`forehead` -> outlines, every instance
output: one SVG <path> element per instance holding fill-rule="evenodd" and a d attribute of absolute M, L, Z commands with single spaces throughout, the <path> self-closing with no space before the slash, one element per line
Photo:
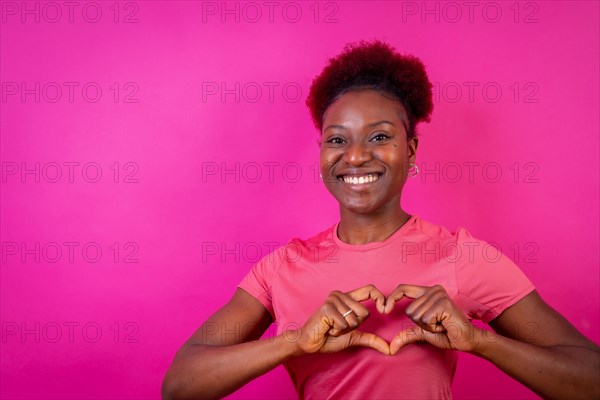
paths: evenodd
<path fill-rule="evenodd" d="M 328 107 L 323 117 L 323 126 L 330 124 L 362 124 L 382 120 L 387 120 L 401 122 L 406 126 L 407 120 L 406 111 L 401 103 L 397 100 L 388 95 L 383 95 L 376 91 L 372 90 L 358 90 L 348 92 L 342 95 L 333 103 Z"/>

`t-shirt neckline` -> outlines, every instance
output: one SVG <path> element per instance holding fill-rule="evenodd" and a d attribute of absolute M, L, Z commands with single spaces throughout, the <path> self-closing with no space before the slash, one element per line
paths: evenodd
<path fill-rule="evenodd" d="M 407 221 L 390 236 L 384 241 L 380 242 L 374 242 L 362 244 L 357 244 L 355 245 L 344 242 L 338 237 L 337 233 L 339 225 L 341 221 L 339 221 L 333 226 L 332 231 L 332 235 L 334 243 L 341 249 L 353 251 L 364 251 L 373 249 L 385 246 L 392 242 L 397 238 L 401 236 L 409 227 L 413 225 L 418 216 L 414 213 Z"/>

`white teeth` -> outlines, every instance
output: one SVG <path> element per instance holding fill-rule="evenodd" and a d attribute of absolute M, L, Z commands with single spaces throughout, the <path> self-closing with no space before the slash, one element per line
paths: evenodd
<path fill-rule="evenodd" d="M 350 184 L 361 184 L 370 183 L 375 181 L 379 179 L 379 175 L 375 174 L 368 174 L 364 176 L 356 177 L 344 176 L 343 179 L 344 182 Z"/>

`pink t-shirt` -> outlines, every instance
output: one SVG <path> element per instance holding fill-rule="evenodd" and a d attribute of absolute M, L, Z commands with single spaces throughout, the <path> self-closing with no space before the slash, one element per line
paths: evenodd
<path fill-rule="evenodd" d="M 415 215 L 383 242 L 353 245 L 342 242 L 336 234 L 339 222 L 306 241 L 296 238 L 261 259 L 240 283 L 240 287 L 258 299 L 272 315 L 277 325 L 277 333 L 300 328 L 324 301 L 332 290 L 349 291 L 372 283 L 387 296 L 401 283 L 426 286 L 441 285 L 470 319 L 479 319 L 486 323 L 534 290 L 534 285 L 511 260 L 488 243 L 474 238 L 462 227 L 451 233 L 445 227 L 431 223 Z M 457 360 L 456 351 L 441 350 L 427 343 L 405 345 L 395 356 L 384 355 L 372 349 L 355 347 L 332 354 L 312 354 L 291 359 L 285 365 L 301 398 L 312 399 L 348 398 L 357 399 L 445 399 L 452 398 L 451 387 Z M 415 324 L 403 313 L 410 300 L 404 299 L 398 302 L 390 315 L 379 315 L 372 300 L 363 302 L 370 312 L 370 316 L 359 329 L 377 334 L 388 342 L 401 330 Z"/>

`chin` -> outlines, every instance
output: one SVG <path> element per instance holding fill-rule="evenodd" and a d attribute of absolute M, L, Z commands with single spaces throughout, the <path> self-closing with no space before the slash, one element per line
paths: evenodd
<path fill-rule="evenodd" d="M 377 211 L 381 206 L 373 203 L 369 204 L 346 204 L 340 202 L 340 207 L 349 211 L 356 214 L 371 214 Z"/>

